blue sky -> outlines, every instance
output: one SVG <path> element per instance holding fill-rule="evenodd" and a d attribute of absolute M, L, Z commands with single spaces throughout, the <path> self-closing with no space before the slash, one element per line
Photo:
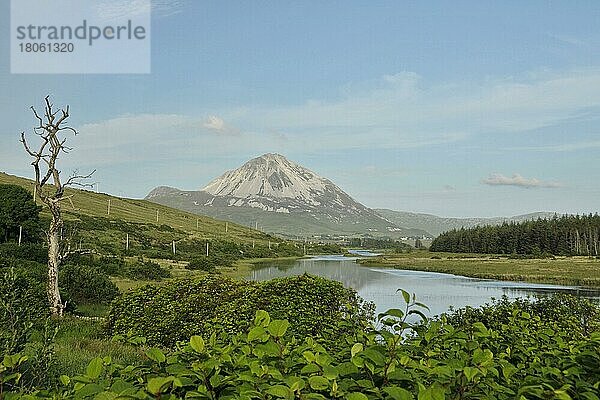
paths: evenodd
<path fill-rule="evenodd" d="M 600 212 L 600 162 L 600 1 L 442 1 L 438 2 L 378 1 L 155 1 L 152 25 L 152 74 L 145 75 L 10 75 L 9 50 L 9 1 L 3 0 L 0 9 L 2 37 L 0 44 L 0 170 L 23 176 L 31 176 L 29 162 L 18 142 L 18 135 L 34 123 L 28 107 L 50 93 L 57 104 L 70 103 L 73 123 L 81 132 L 71 143 L 77 148 L 61 161 L 66 175 L 73 169 L 98 169 L 94 177 L 103 192 L 140 198 L 158 184 L 188 189 L 198 189 L 219 174 L 267 151 L 280 153 L 330 179 L 367 206 L 457 216 L 512 215 L 535 211 Z"/>

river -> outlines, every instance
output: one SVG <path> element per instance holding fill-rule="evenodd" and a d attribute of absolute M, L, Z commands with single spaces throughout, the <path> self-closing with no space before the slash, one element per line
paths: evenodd
<path fill-rule="evenodd" d="M 471 278 L 449 274 L 362 266 L 355 262 L 356 258 L 340 256 L 321 256 L 295 261 L 275 261 L 257 264 L 246 279 L 259 281 L 307 273 L 341 281 L 345 286 L 353 288 L 366 300 L 375 302 L 377 314 L 391 308 L 397 308 L 405 306 L 401 294 L 396 292 L 399 287 L 416 295 L 417 301 L 424 303 L 430 308 L 429 316 L 435 315 L 448 311 L 449 307 L 459 308 L 469 305 L 475 307 L 491 301 L 492 298 L 501 298 L 504 294 L 510 298 L 523 297 L 539 294 L 557 293 L 561 292 L 577 294 L 585 297 L 600 298 L 600 289 L 596 289 L 568 286 L 492 280 Z"/>

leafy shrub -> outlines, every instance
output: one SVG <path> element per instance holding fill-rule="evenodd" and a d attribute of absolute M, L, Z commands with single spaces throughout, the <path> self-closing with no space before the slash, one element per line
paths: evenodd
<path fill-rule="evenodd" d="M 510 324 L 515 314 L 523 312 L 528 314 L 532 318 L 538 318 L 543 321 L 545 325 L 550 326 L 557 331 L 568 331 L 574 336 L 580 337 L 587 336 L 594 331 L 600 331 L 600 309 L 597 303 L 592 300 L 565 294 L 557 294 L 552 296 L 540 297 L 536 299 L 525 299 L 521 298 L 510 300 L 505 296 L 500 299 L 476 308 L 467 307 L 452 311 L 444 316 L 448 322 L 457 327 L 467 327 L 477 322 L 481 322 L 488 327 L 500 330 L 504 324 Z"/>
<path fill-rule="evenodd" d="M 60 268 L 60 277 L 59 281 L 63 292 L 67 292 L 69 298 L 77 304 L 109 304 L 119 293 L 117 286 L 111 281 L 109 277 L 97 268 L 85 265 L 66 264 Z"/>
<path fill-rule="evenodd" d="M 161 224 L 158 229 L 161 231 L 166 232 L 174 232 L 176 231 L 173 227 L 169 226 L 171 225 Z"/>
<path fill-rule="evenodd" d="M 406 318 L 419 305 L 405 295 L 405 310 L 390 309 L 380 317 L 380 322 L 386 329 L 354 332 L 346 337 L 347 345 L 333 353 L 310 336 L 299 341 L 293 334 L 293 321 L 274 319 L 266 311 L 258 310 L 246 332 L 231 335 L 220 342 L 213 334 L 208 341 L 197 335 L 181 342 L 175 352 L 167 354 L 155 347 L 145 350 L 147 361 L 136 366 L 121 366 L 113 363 L 110 358 L 94 358 L 81 376 L 62 377 L 63 387 L 50 393 L 62 399 L 81 399 L 129 397 L 133 398 L 264 399 L 345 399 L 352 400 L 391 399 L 395 400 L 482 399 L 577 399 L 598 400 L 598 378 L 600 374 L 600 332 L 574 339 L 568 330 L 554 330 L 539 317 L 533 317 L 518 307 L 526 303 L 519 302 L 509 324 L 491 328 L 478 321 L 470 325 L 453 326 L 446 318 L 410 325 Z M 40 393 L 38 398 L 47 398 L 45 393 Z"/>
<path fill-rule="evenodd" d="M 39 262 L 18 258 L 2 258 L 0 260 L 0 359 L 9 354 L 20 356 L 3 359 L 9 364 L 8 371 L 19 376 L 19 381 L 14 380 L 5 384 L 4 389 L 17 388 L 23 391 L 31 389 L 36 385 L 44 384 L 50 381 L 55 366 L 54 347 L 54 338 L 57 321 L 48 319 L 49 310 L 46 292 L 47 266 Z M 66 264 L 60 267 L 60 288 L 62 300 L 67 304 L 66 312 L 74 312 L 76 303 L 99 302 L 109 303 L 118 293 L 118 288 L 104 275 L 93 266 Z M 26 245 L 19 247 L 6 245 L 1 248 L 15 250 L 14 256 L 36 259 L 40 246 Z"/>
<path fill-rule="evenodd" d="M 13 376 L 17 375 L 19 379 L 7 382 L 4 389 L 30 390 L 48 381 L 49 370 L 53 359 L 53 349 L 54 327 L 52 321 L 48 320 L 49 312 L 48 302 L 45 291 L 45 283 L 39 276 L 39 271 L 22 268 L 8 268 L 0 271 L 0 355 L 4 356 L 20 354 L 16 357 L 3 357 L 4 368 L 8 367 Z M 3 366 L 0 364 L 0 397 L 2 397 L 2 384 Z M 36 263 L 30 262 L 30 266 L 36 267 Z"/>
<path fill-rule="evenodd" d="M 12 268 L 0 270 L 0 349 L 3 354 L 10 354 L 22 351 L 30 336 L 32 331 L 48 314 L 49 309 L 45 291 L 45 285 L 35 274 Z"/>
<path fill-rule="evenodd" d="M 20 246 L 15 243 L 2 243 L 0 246 L 0 259 L 5 258 L 11 258 L 21 260 L 26 260 L 33 261 L 44 264 L 47 263 L 48 257 L 48 249 L 40 244 L 24 243 Z"/>
<path fill-rule="evenodd" d="M 185 269 L 206 271 L 210 272 L 215 271 L 217 266 L 227 267 L 232 265 L 232 263 L 236 260 L 232 257 L 227 255 L 217 254 L 219 255 L 204 256 L 193 258 L 186 267 Z"/>
<path fill-rule="evenodd" d="M 138 259 L 136 262 L 132 263 L 126 264 L 125 269 L 123 275 L 128 278 L 135 280 L 160 280 L 164 278 L 171 278 L 171 273 L 167 268 L 163 267 L 159 264 L 151 261 L 146 261 L 142 259 Z"/>
<path fill-rule="evenodd" d="M 272 279 L 267 281 L 256 282 L 251 285 L 247 285 L 243 295 L 232 300 L 221 312 L 218 317 L 219 323 L 224 325 L 228 331 L 244 331 L 252 319 L 256 311 L 260 309 L 269 312 L 274 318 L 290 320 L 291 324 L 291 334 L 299 339 L 308 336 L 321 338 L 332 344 L 344 334 L 350 333 L 365 328 L 373 316 L 374 308 L 373 303 L 365 303 L 355 290 L 347 288 L 337 281 L 311 275 L 305 274 L 298 276 Z"/>
<path fill-rule="evenodd" d="M 228 279 L 208 276 L 197 280 L 182 280 L 161 286 L 149 285 L 125 294 L 113 302 L 107 321 L 109 329 L 112 334 L 120 334 L 125 335 L 131 332 L 135 335 L 147 337 L 148 342 L 172 346 L 178 341 L 193 334 L 205 332 L 216 313 L 216 308 L 220 305 L 226 304 L 238 295 L 239 289 L 245 283 Z"/>
<path fill-rule="evenodd" d="M 125 269 L 125 262 L 122 258 L 114 257 L 105 257 L 107 256 L 100 257 L 90 254 L 74 254 L 69 257 L 67 262 L 70 264 L 83 265 L 94 268 L 109 276 L 123 276 Z"/>
<path fill-rule="evenodd" d="M 110 276 L 120 276 L 123 274 L 126 267 L 125 261 L 121 258 L 111 257 L 101 257 L 97 263 L 100 270 L 106 274 Z"/>
<path fill-rule="evenodd" d="M 194 334 L 207 337 L 214 333 L 228 333 L 240 332 L 247 329 L 257 309 L 265 309 L 277 317 L 290 319 L 292 325 L 291 331 L 294 336 L 301 337 L 308 335 L 320 336 L 331 341 L 337 340 L 342 331 L 350 332 L 364 328 L 372 313 L 368 305 L 364 305 L 354 290 L 345 288 L 338 282 L 318 277 L 304 275 L 261 282 L 242 282 L 219 276 L 208 276 L 197 279 L 180 280 L 160 287 L 149 285 L 120 297 L 113 303 L 108 319 L 109 330 L 114 334 L 133 334 L 146 337 L 149 342 L 169 346 Z"/>

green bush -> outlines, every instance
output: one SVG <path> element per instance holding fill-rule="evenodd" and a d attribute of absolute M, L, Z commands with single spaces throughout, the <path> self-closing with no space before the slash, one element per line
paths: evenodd
<path fill-rule="evenodd" d="M 32 398 L 96 399 L 102 398 L 211 399 L 332 399 L 365 400 L 520 399 L 597 400 L 600 371 L 600 331 L 581 337 L 572 337 L 570 330 L 554 330 L 553 325 L 519 308 L 530 301 L 516 302 L 509 323 L 489 328 L 479 321 L 469 324 L 465 321 L 458 326 L 451 325 L 445 317 L 412 325 L 408 323 L 406 317 L 419 311 L 420 305 L 403 292 L 407 305 L 402 309 L 392 309 L 380 316 L 379 322 L 385 329 L 353 332 L 345 337 L 348 344 L 332 352 L 311 336 L 298 340 L 294 335 L 293 321 L 275 319 L 262 309 L 256 312 L 246 332 L 233 334 L 220 341 L 214 335 L 207 339 L 195 335 L 180 343 L 176 351 L 166 354 L 159 348 L 146 348 L 146 360 L 135 366 L 123 366 L 113 363 L 109 357 L 93 359 L 79 377 L 61 377 L 62 387 L 49 393 L 33 393 Z M 16 356 L 3 360 L 9 375 Z M 0 383 L 11 378 L 0 373 Z M 161 321 L 165 314 L 157 314 L 157 320 Z"/>
<path fill-rule="evenodd" d="M 67 264 L 61 267 L 59 280 L 62 292 L 68 294 L 68 297 L 77 304 L 108 304 L 119 294 L 119 290 L 109 277 L 97 268 L 85 265 Z"/>
<path fill-rule="evenodd" d="M 12 258 L 22 260 L 34 261 L 39 263 L 46 264 L 48 259 L 48 248 L 40 244 L 24 243 L 20 246 L 15 243 L 0 243 L 0 259 L 7 258 Z"/>
<path fill-rule="evenodd" d="M 107 321 L 111 333 L 125 335 L 129 333 L 146 337 L 149 342 L 172 347 L 178 341 L 195 334 L 207 337 L 214 333 L 231 333 L 244 331 L 250 324 L 257 309 L 265 309 L 278 318 L 287 318 L 292 322 L 291 333 L 300 338 L 309 335 L 319 336 L 333 342 L 337 340 L 343 331 L 351 332 L 364 327 L 372 314 L 371 304 L 365 305 L 354 290 L 345 288 L 338 282 L 318 277 L 304 275 L 261 282 L 250 282 L 238 281 L 219 276 L 208 276 L 197 279 L 180 280 L 159 287 L 150 285 L 119 297 L 113 304 Z"/>
<path fill-rule="evenodd" d="M 235 260 L 232 256 L 219 254 L 218 255 L 204 256 L 193 258 L 186 267 L 185 269 L 206 271 L 210 272 L 215 271 L 217 266 L 224 267 L 230 267 Z"/>
<path fill-rule="evenodd" d="M 97 269 L 103 273 L 110 276 L 124 276 L 126 265 L 123 259 L 124 258 L 102 256 L 104 257 L 99 257 L 89 254 L 74 254 L 69 257 L 68 262 L 70 264 L 84 265 Z"/>
<path fill-rule="evenodd" d="M 135 280 L 160 280 L 164 278 L 170 278 L 171 274 L 169 270 L 157 263 L 150 261 L 146 261 L 142 259 L 138 259 L 135 263 L 127 263 L 123 272 L 123 276 Z"/>
<path fill-rule="evenodd" d="M 29 272 L 19 269 L 7 268 L 0 270 L 0 349 L 3 354 L 10 354 L 22 351 L 32 332 L 48 315 L 49 311 L 44 282 L 40 280 L 35 271 Z"/>
<path fill-rule="evenodd" d="M 242 331 L 246 329 L 257 310 L 265 310 L 271 314 L 273 318 L 290 320 L 292 335 L 300 339 L 308 336 L 322 338 L 332 346 L 343 335 L 365 328 L 373 316 L 374 308 L 373 303 L 365 303 L 355 290 L 347 288 L 337 281 L 311 275 L 305 274 L 298 276 L 272 279 L 267 281 L 255 282 L 251 285 L 247 284 L 243 294 L 230 301 L 226 306 L 219 310 L 218 321 L 226 327 L 227 331 Z"/>
<path fill-rule="evenodd" d="M 595 331 L 600 331 L 600 309 L 596 301 L 565 294 L 555 294 L 557 295 L 539 297 L 535 299 L 528 299 L 520 298 L 511 300 L 504 296 L 500 299 L 476 308 L 467 307 L 452 311 L 444 315 L 448 322 L 458 327 L 467 327 L 476 322 L 480 322 L 493 329 L 501 329 L 503 325 L 509 324 L 516 313 L 524 312 L 533 318 L 538 318 L 548 325 L 559 331 L 569 331 L 573 337 L 584 337 Z"/>
<path fill-rule="evenodd" d="M 125 261 L 121 258 L 111 257 L 101 257 L 97 262 L 98 267 L 101 271 L 110 276 L 119 276 L 123 275 L 124 271 L 125 271 L 126 265 Z"/>

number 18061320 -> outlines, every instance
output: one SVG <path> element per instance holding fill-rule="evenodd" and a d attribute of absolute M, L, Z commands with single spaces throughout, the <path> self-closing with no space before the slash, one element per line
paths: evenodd
<path fill-rule="evenodd" d="M 19 43 L 19 48 L 22 53 L 69 53 L 74 52 L 75 48 L 73 43 L 62 42 L 52 43 L 46 43 L 28 42 L 26 43 Z"/>

